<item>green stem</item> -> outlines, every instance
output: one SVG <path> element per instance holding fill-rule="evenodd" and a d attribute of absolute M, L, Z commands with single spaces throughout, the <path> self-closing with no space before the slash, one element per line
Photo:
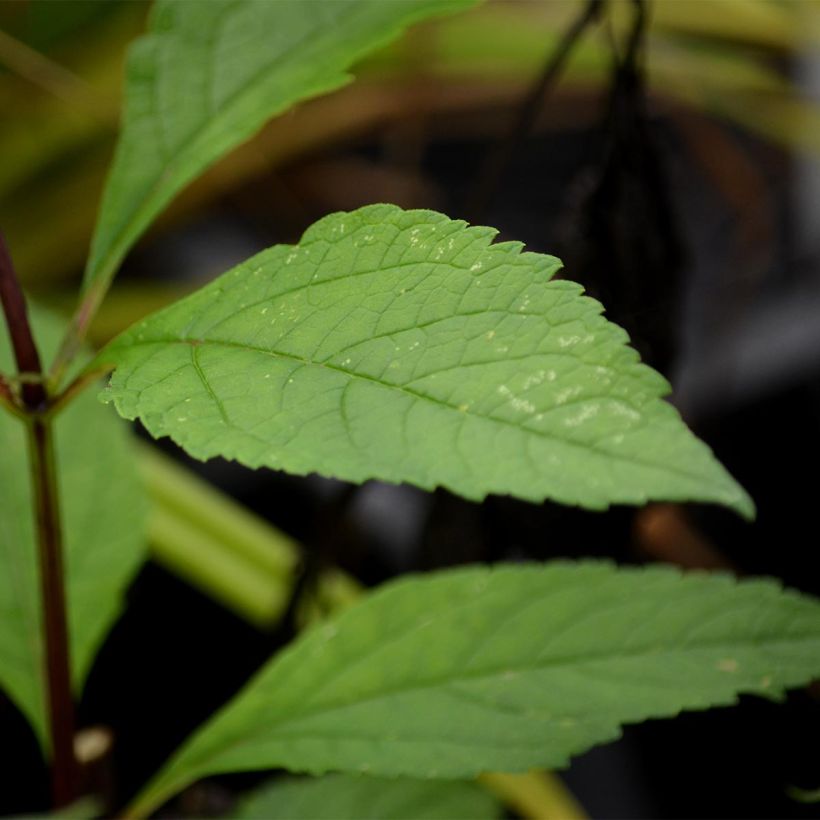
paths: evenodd
<path fill-rule="evenodd" d="M 75 798 L 76 768 L 73 746 L 74 732 L 74 707 L 71 688 L 70 659 L 63 563 L 62 539 L 53 436 L 51 421 L 33 413 L 27 422 L 32 487 L 35 504 L 36 526 L 39 560 L 46 664 L 47 702 L 52 758 L 52 784 L 54 805 L 60 807 L 70 804 Z"/>
<path fill-rule="evenodd" d="M 150 445 L 136 444 L 139 467 L 153 505 L 149 521 L 149 536 L 153 558 L 260 628 L 269 629 L 278 622 L 289 602 L 300 561 L 301 550 L 297 543 Z"/>
<path fill-rule="evenodd" d="M 156 505 L 150 514 L 149 535 L 154 559 L 189 582 L 206 590 L 221 602 L 259 628 L 270 629 L 287 607 L 293 583 L 292 578 L 284 575 L 276 576 L 264 571 L 203 528 L 181 516 L 177 511 Z"/>
<path fill-rule="evenodd" d="M 297 543 L 191 472 L 160 453 L 155 447 L 139 445 L 139 466 L 152 500 L 170 513 L 185 519 L 202 531 L 207 532 L 213 540 L 222 544 L 236 556 L 244 559 L 259 572 L 271 577 L 292 579 L 300 560 L 300 548 Z"/>
<path fill-rule="evenodd" d="M 53 390 L 58 390 L 68 368 L 79 352 L 88 329 L 101 304 L 113 276 L 114 268 L 108 276 L 90 287 L 83 295 L 54 359 L 48 375 L 48 382 Z"/>
<path fill-rule="evenodd" d="M 489 791 L 497 796 L 509 807 L 528 820 L 584 820 L 587 816 L 583 808 L 557 775 L 547 771 L 541 772 L 534 771 L 522 774 L 486 773 L 478 778 L 479 782 Z"/>

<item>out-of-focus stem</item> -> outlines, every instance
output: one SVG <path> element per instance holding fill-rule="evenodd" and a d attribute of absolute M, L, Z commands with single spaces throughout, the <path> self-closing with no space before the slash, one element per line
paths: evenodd
<path fill-rule="evenodd" d="M 479 777 L 479 782 L 522 817 L 528 820 L 584 820 L 587 816 L 582 807 L 557 775 L 550 772 L 534 772 L 522 774 L 488 773 Z"/>

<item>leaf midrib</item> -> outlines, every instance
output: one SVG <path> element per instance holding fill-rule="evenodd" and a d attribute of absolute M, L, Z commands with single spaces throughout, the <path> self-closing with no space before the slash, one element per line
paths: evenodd
<path fill-rule="evenodd" d="M 129 339 L 129 346 L 134 347 L 161 344 L 181 344 L 197 347 L 205 345 L 212 345 L 256 353 L 298 363 L 304 366 L 320 367 L 335 371 L 353 379 L 357 379 L 377 385 L 381 388 L 395 390 L 416 399 L 426 401 L 464 416 L 470 416 L 481 421 L 494 423 L 559 443 L 564 446 L 584 451 L 590 451 L 609 459 L 642 466 L 680 476 L 689 480 L 703 481 L 703 476 L 668 463 L 663 465 L 638 457 L 604 449 L 591 444 L 581 444 L 544 431 L 538 430 L 490 415 L 483 415 L 469 410 L 462 410 L 457 406 L 404 386 L 388 382 L 326 362 L 319 362 L 290 353 L 247 344 L 223 340 L 188 338 L 156 338 L 150 339 Z"/>
<path fill-rule="evenodd" d="M 775 648 L 784 645 L 820 642 L 820 632 L 808 632 L 800 635 L 784 637 L 743 638 L 728 644 L 723 641 L 707 641 L 685 648 L 654 648 L 644 647 L 634 650 L 617 652 L 595 651 L 546 659 L 537 663 L 521 664 L 508 663 L 497 669 L 483 669 L 472 672 L 460 672 L 456 675 L 439 677 L 381 689 L 377 692 L 346 701 L 339 701 L 302 712 L 291 713 L 287 718 L 273 725 L 280 727 L 301 719 L 400 694 L 504 676 L 508 672 L 522 673 L 539 672 L 569 668 L 573 669 L 603 661 L 637 660 L 643 658 L 659 659 L 679 655 L 696 654 L 702 652 L 724 651 L 730 654 L 750 648 Z M 735 672 L 725 672 L 728 680 Z"/>
<path fill-rule="evenodd" d="M 684 650 L 662 650 L 643 648 L 631 652 L 609 653 L 602 652 L 548 659 L 540 663 L 525 665 L 506 664 L 498 669 L 482 670 L 471 673 L 460 672 L 458 676 L 439 677 L 383 689 L 378 692 L 346 701 L 332 703 L 300 713 L 291 714 L 283 720 L 263 726 L 261 731 L 278 733 L 282 728 L 306 718 L 313 718 L 352 706 L 362 705 L 399 695 L 501 676 L 508 672 L 523 673 L 530 671 L 544 671 L 566 667 L 577 667 L 612 657 L 616 660 L 666 656 L 678 654 L 721 650 L 730 653 L 764 643 L 768 647 L 814 641 L 820 641 L 820 633 L 808 633 L 786 638 L 746 638 L 737 640 L 728 645 L 721 641 L 706 641 Z M 256 742 L 258 735 L 243 728 L 243 735 L 209 753 L 194 764 L 202 771 L 207 762 L 241 746 Z M 316 733 L 316 737 L 325 737 L 320 733 Z M 726 672 L 727 678 L 734 673 Z M 744 691 L 752 687 L 750 683 Z"/>

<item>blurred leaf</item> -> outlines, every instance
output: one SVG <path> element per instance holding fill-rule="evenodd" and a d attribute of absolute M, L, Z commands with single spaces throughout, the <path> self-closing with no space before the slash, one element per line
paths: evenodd
<path fill-rule="evenodd" d="M 787 788 L 788 795 L 795 801 L 803 803 L 816 803 L 820 802 L 820 789 L 803 789 L 795 786 L 791 786 Z"/>
<path fill-rule="evenodd" d="M 56 421 L 57 458 L 63 511 L 73 679 L 78 694 L 99 645 L 119 610 L 124 589 L 144 557 L 144 502 L 141 485 L 137 478 L 127 427 L 103 412 L 92 394 L 86 393 L 74 402 Z M 0 682 L 31 722 L 41 741 L 45 742 L 45 702 L 36 547 L 24 425 L 20 421 L 0 411 L 0 542 L 3 570 L 0 574 Z M 35 314 L 35 331 L 44 351 L 53 352 L 62 333 L 62 323 L 39 310 Z M 6 334 L 0 332 L 0 368 L 13 370 Z"/>
<path fill-rule="evenodd" d="M 767 581 L 736 582 L 725 576 L 685 575 L 669 568 L 619 569 L 604 563 L 555 563 L 551 565 L 461 569 L 393 581 L 334 620 L 307 633 L 267 665 L 240 694 L 185 744 L 131 807 L 132 817 L 144 814 L 196 779 L 218 773 L 280 767 L 317 774 L 332 770 L 387 776 L 464 779 L 492 769 L 520 771 L 536 766 L 564 766 L 570 756 L 618 736 L 621 724 L 734 702 L 739 692 L 778 696 L 785 687 L 801 685 L 820 673 L 820 603 Z"/>
<path fill-rule="evenodd" d="M 269 820 L 292 820 L 299 818 L 318 820 L 490 820 L 501 816 L 501 807 L 493 797 L 473 784 L 465 782 L 375 778 L 371 777 L 337 775 L 314 779 L 285 778 L 263 786 L 242 803 L 238 810 L 230 816 L 238 818 L 265 818 Z"/>
<path fill-rule="evenodd" d="M 768 0 L 690 0 L 666 0 L 652 5 L 652 25 L 658 29 L 741 42 L 760 47 L 770 47 L 791 50 L 807 36 L 807 30 L 798 24 L 801 14 L 794 2 L 779 5 Z M 808 5 L 815 0 L 805 0 L 804 5 Z"/>
<path fill-rule="evenodd" d="M 306 3 L 297 0 L 263 3 L 252 0 L 214 0 L 208 3 L 181 3 L 159 0 L 153 10 L 149 33 L 132 45 L 128 61 L 124 126 L 104 196 L 83 287 L 101 296 L 125 254 L 155 217 L 183 187 L 235 146 L 252 136 L 268 119 L 307 98 L 332 91 L 350 80 L 347 69 L 356 59 L 400 34 L 403 28 L 423 18 L 452 12 L 473 4 L 475 0 L 340 0 L 330 3 Z"/>
<path fill-rule="evenodd" d="M 659 399 L 670 390 L 662 376 L 638 362 L 623 330 L 601 318 L 601 304 L 582 296 L 577 284 L 551 278 L 561 264 L 554 257 L 522 252 L 520 243 L 490 244 L 496 232 L 433 213 L 382 205 L 329 216 L 308 229 L 298 246 L 275 246 L 232 270 L 198 292 L 134 327 L 102 351 L 98 361 L 117 366 L 105 397 L 128 419 L 139 418 L 154 437 L 169 435 L 197 459 L 220 456 L 301 475 L 312 471 L 358 483 L 372 478 L 430 488 L 440 485 L 473 500 L 498 492 L 536 501 L 547 499 L 599 509 L 614 503 L 641 503 L 649 499 L 694 499 L 725 504 L 745 515 L 753 514 L 751 500 L 682 422 L 673 406 Z"/>

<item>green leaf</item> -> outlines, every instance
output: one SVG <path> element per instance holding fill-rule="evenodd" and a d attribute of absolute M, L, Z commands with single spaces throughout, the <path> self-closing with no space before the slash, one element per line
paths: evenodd
<path fill-rule="evenodd" d="M 597 509 L 614 502 L 639 503 L 651 499 L 693 499 L 723 503 L 749 515 L 753 508 L 749 498 L 682 422 L 674 407 L 658 399 L 670 389 L 662 376 L 640 363 L 623 330 L 601 317 L 601 306 L 570 281 L 550 279 L 561 264 L 554 257 L 522 252 L 520 243 L 490 244 L 496 232 L 432 213 L 382 205 L 326 217 L 308 230 L 298 246 L 278 246 L 261 253 L 189 297 L 130 329 L 98 357 L 117 366 L 106 396 L 127 419 L 139 418 L 155 437 L 169 435 L 197 459 L 223 456 L 253 467 L 266 466 L 298 474 L 312 471 L 356 482 L 372 478 L 432 488 L 440 484 L 472 500 L 497 492 L 537 501 L 547 498 Z"/>
<path fill-rule="evenodd" d="M 559 564 L 462 569 L 392 582 L 336 619 L 309 632 L 269 663 L 241 694 L 192 737 L 135 804 L 137 812 L 148 810 L 197 778 L 223 772 L 280 767 L 317 774 L 332 770 L 430 778 L 469 778 L 486 771 L 514 771 L 565 766 L 570 756 L 618 736 L 620 724 L 735 702 L 738 692 L 778 696 L 784 687 L 804 684 L 820 672 L 820 603 L 766 581 L 735 581 L 727 576 L 683 575 L 671 568 L 619 569 L 604 563 Z"/>
<path fill-rule="evenodd" d="M 104 196 L 83 287 L 103 292 L 125 254 L 157 215 L 179 191 L 230 150 L 251 137 L 268 119 L 301 101 L 337 89 L 352 80 L 347 70 L 357 59 L 398 36 L 405 27 L 427 17 L 450 13 L 474 4 L 476 0 L 340 0 L 261 2 L 257 0 L 211 0 L 202 3 L 161 0 L 154 5 L 148 33 L 133 44 L 128 56 L 123 129 Z"/>
<path fill-rule="evenodd" d="M 472 783 L 453 781 L 435 781 L 407 779 L 388 779 L 357 776 L 336 775 L 317 779 L 291 778 L 276 781 L 261 788 L 243 802 L 239 810 L 231 815 L 237 818 L 276 820 L 458 820 L 493 820 L 501 815 L 500 805 L 492 796 Z"/>
<path fill-rule="evenodd" d="M 143 529 L 145 506 L 141 486 L 135 473 L 127 426 L 105 412 L 88 392 L 76 400 L 56 421 L 56 451 L 63 514 L 73 678 L 78 693 L 101 641 L 119 611 L 123 591 L 145 554 Z M 40 597 L 25 428 L 19 419 L 0 411 L 0 564 L 0 683 L 31 722 L 40 739 L 46 743 L 42 640 L 40 628 Z M 34 314 L 36 334 L 44 352 L 53 352 L 62 332 L 63 323 L 37 310 Z M 6 334 L 0 332 L 0 367 L 11 366 L 11 356 Z"/>

